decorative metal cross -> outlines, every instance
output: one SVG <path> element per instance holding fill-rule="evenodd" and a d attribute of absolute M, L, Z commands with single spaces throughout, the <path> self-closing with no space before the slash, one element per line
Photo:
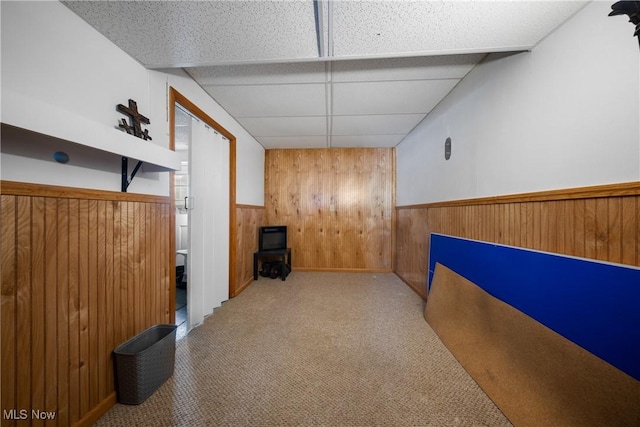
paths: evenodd
<path fill-rule="evenodd" d="M 134 100 L 130 99 L 128 100 L 129 106 L 127 107 L 121 104 L 117 104 L 117 111 L 129 116 L 131 124 L 127 123 L 127 119 L 121 119 L 121 122 L 118 126 L 123 129 L 128 133 L 145 140 L 153 140 L 149 134 L 147 129 L 142 130 L 141 123 L 150 124 L 150 120 L 138 112 L 137 104 Z"/>

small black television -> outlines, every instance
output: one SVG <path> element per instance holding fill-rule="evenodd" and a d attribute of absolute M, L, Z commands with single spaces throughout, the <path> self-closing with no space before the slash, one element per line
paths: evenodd
<path fill-rule="evenodd" d="M 259 251 L 281 250 L 287 248 L 287 226 L 262 226 L 259 231 Z"/>

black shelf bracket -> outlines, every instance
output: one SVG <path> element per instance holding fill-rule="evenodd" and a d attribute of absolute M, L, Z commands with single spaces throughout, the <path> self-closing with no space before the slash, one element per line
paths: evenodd
<path fill-rule="evenodd" d="M 121 187 L 121 192 L 127 192 L 127 189 L 130 184 L 135 176 L 142 165 L 143 161 L 138 161 L 132 172 L 129 178 L 128 171 L 128 157 L 122 156 L 122 164 Z"/>

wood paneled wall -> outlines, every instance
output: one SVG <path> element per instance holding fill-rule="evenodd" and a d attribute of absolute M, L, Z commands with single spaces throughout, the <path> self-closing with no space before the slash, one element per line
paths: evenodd
<path fill-rule="evenodd" d="M 236 238 L 237 256 L 235 265 L 236 271 L 236 281 L 235 292 L 231 297 L 235 296 L 253 282 L 253 255 L 258 249 L 258 233 L 259 227 L 263 225 L 264 215 L 264 207 L 260 206 L 244 205 L 236 205 Z"/>
<path fill-rule="evenodd" d="M 293 268 L 313 270 L 354 270 L 389 271 L 393 268 L 395 183 L 395 152 L 393 148 L 377 149 L 335 149 L 267 150 L 265 156 L 265 225 L 287 225 L 289 245 L 292 250 Z"/>
<path fill-rule="evenodd" d="M 419 294 L 426 300 L 429 247 L 429 234 L 432 232 L 593 259 L 640 266 L 640 182 L 609 185 L 499 197 L 397 207 L 397 230 L 396 273 Z"/>
<path fill-rule="evenodd" d="M 30 418 L 32 409 L 55 412 L 57 417 L 46 425 L 90 425 L 115 402 L 112 349 L 147 327 L 160 323 L 172 323 L 172 275 L 170 271 L 170 198 L 3 182 L 2 186 L 1 207 L 2 244 L 1 323 L 2 366 L 2 410 L 27 410 Z M 2 418 L 2 426 L 15 425 L 15 421 Z"/>

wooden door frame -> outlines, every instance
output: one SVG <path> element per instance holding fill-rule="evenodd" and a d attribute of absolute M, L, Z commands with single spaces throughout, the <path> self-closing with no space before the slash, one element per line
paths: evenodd
<path fill-rule="evenodd" d="M 174 88 L 169 86 L 169 115 L 170 149 L 175 151 L 175 104 L 179 104 L 191 114 L 202 121 L 229 140 L 230 147 L 229 160 L 229 281 L 228 285 L 229 299 L 236 296 L 236 224 L 236 137 Z M 173 183 L 174 179 L 174 172 L 170 172 L 170 194 L 171 204 L 170 227 L 174 232 L 170 234 L 171 251 L 175 255 L 175 192 Z M 175 323 L 175 279 L 172 284 L 171 301 L 171 322 Z M 175 273 L 175 256 L 172 256 L 170 265 L 172 278 Z"/>

